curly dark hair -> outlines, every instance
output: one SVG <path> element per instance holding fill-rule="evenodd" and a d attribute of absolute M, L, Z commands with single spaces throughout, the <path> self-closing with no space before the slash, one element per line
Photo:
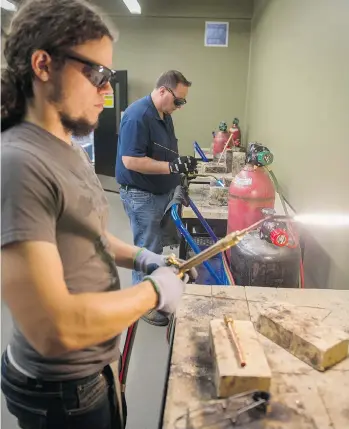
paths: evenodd
<path fill-rule="evenodd" d="M 113 40 L 115 38 L 105 23 L 93 7 L 83 0 L 28 0 L 23 3 L 11 22 L 10 31 L 6 39 L 4 50 L 7 66 L 1 77 L 1 127 L 3 131 L 21 122 L 25 114 L 27 100 L 33 97 L 33 72 L 31 64 L 31 57 L 33 52 L 39 49 L 44 50 L 53 56 L 53 63 L 55 68 L 63 67 L 64 61 L 63 52 L 70 48 L 84 43 L 90 40 L 98 40 L 106 36 Z"/>

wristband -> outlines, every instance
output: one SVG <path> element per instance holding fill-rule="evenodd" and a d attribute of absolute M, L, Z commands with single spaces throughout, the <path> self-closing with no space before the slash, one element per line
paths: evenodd
<path fill-rule="evenodd" d="M 133 259 L 133 268 L 136 269 L 136 262 L 139 255 L 145 250 L 144 248 L 140 248 L 135 255 Z"/>
<path fill-rule="evenodd" d="M 147 276 L 143 278 L 143 281 L 149 281 L 152 285 L 156 293 L 157 297 L 157 302 L 156 306 L 157 308 L 160 302 L 160 291 L 158 286 L 154 280 L 153 279 L 153 278 Z"/>

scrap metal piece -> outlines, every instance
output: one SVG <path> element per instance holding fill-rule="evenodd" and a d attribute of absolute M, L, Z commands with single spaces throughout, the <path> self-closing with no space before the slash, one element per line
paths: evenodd
<path fill-rule="evenodd" d="M 205 175 L 212 174 L 218 174 L 227 173 L 227 168 L 225 164 L 220 164 L 216 162 L 209 162 L 207 163 L 203 163 L 202 168 L 202 174 L 207 174 Z"/>
<path fill-rule="evenodd" d="M 175 429 L 197 429 L 201 428 L 212 429 L 226 429 L 234 427 L 240 427 L 240 425 L 249 423 L 262 418 L 267 414 L 271 395 L 264 391 L 253 390 L 232 396 L 226 399 L 207 401 L 200 406 L 193 409 L 188 409 L 186 414 L 178 418 L 175 423 Z"/>

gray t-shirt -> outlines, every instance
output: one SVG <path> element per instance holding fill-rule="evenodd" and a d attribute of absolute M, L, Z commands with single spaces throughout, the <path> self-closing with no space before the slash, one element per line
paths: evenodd
<path fill-rule="evenodd" d="M 30 240 L 45 241 L 56 244 L 63 264 L 65 280 L 70 293 L 75 294 L 86 292 L 105 292 L 120 289 L 119 279 L 113 256 L 109 248 L 105 234 L 107 226 L 108 206 L 104 191 L 84 150 L 77 144 L 69 145 L 39 127 L 29 123 L 23 123 L 2 133 L 1 170 L 1 198 L 2 208 L 1 231 L 2 247 L 11 243 Z M 15 324 L 14 332 L 10 345 L 12 357 L 18 365 L 36 377 L 52 380 L 65 380 L 88 376 L 100 370 L 106 365 L 119 357 L 119 337 L 83 350 L 68 353 L 58 358 L 46 358 L 37 353 L 30 345 Z"/>

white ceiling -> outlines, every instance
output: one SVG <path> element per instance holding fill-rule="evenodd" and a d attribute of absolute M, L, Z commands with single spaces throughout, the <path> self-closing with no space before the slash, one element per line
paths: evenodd
<path fill-rule="evenodd" d="M 218 14 L 221 18 L 235 16 L 241 18 L 251 18 L 253 9 L 253 0 L 138 0 L 142 10 L 142 15 L 147 16 L 182 16 L 186 17 L 191 16 L 195 17 L 206 16 L 218 17 Z M 122 0 L 91 0 L 106 13 L 110 15 L 130 15 L 129 11 Z"/>
<path fill-rule="evenodd" d="M 217 19 L 251 19 L 253 11 L 253 0 L 138 0 L 142 8 L 142 16 L 152 16 L 183 17 L 187 18 L 191 17 Z M 90 0 L 99 8 L 102 13 L 113 16 L 132 16 L 122 0 Z M 7 29 L 13 14 L 1 8 L 1 25 L 2 31 Z M 10 0 L 16 4 L 20 4 L 22 0 Z"/>

